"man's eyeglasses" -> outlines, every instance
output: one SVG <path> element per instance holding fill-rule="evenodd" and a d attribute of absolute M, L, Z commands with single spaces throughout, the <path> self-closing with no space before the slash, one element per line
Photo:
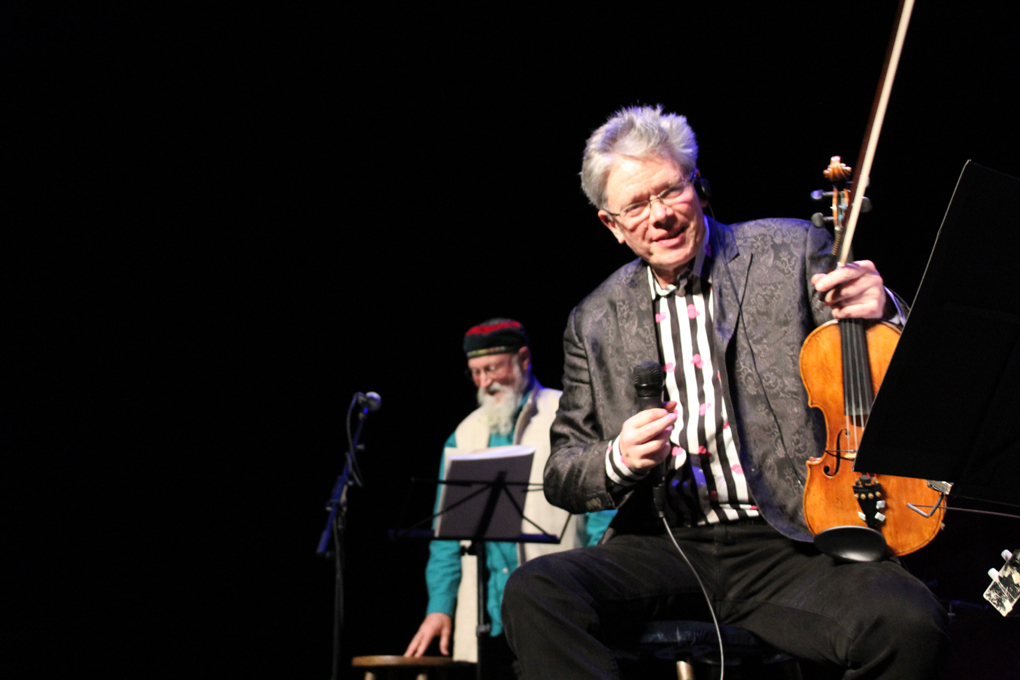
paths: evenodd
<path fill-rule="evenodd" d="M 617 213 L 606 210 L 606 212 L 621 221 L 633 225 L 645 219 L 650 213 L 650 206 L 653 201 L 658 200 L 665 205 L 672 205 L 679 202 L 687 188 L 693 181 L 696 175 L 696 170 L 687 179 L 683 179 L 677 184 L 670 187 L 646 200 L 633 203 L 626 205 Z"/>
<path fill-rule="evenodd" d="M 487 378 L 492 379 L 505 371 L 511 360 L 511 356 L 507 355 L 503 361 L 485 366 L 480 368 L 472 369 L 466 369 L 465 374 L 470 380 L 475 381 L 479 379 L 483 376 Z"/>

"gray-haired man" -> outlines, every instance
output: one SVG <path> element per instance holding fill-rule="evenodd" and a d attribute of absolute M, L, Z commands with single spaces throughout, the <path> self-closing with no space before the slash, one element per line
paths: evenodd
<path fill-rule="evenodd" d="M 720 622 L 742 626 L 773 646 L 799 657 L 844 666 L 847 678 L 933 678 L 948 644 L 944 612 L 924 586 L 892 561 L 840 564 L 813 548 L 802 513 L 804 462 L 824 448 L 824 424 L 809 407 L 796 363 L 806 334 L 832 317 L 900 319 L 900 302 L 886 290 L 873 263 L 861 261 L 830 272 L 831 236 L 801 221 L 769 219 L 728 226 L 706 218 L 694 184 L 698 148 L 686 118 L 645 107 L 620 111 L 587 140 L 581 183 L 604 225 L 639 257 L 611 276 L 571 312 L 564 336 L 565 359 L 564 392 L 552 430 L 552 451 L 545 475 L 545 492 L 552 503 L 572 511 L 620 508 L 603 546 L 542 558 L 519 569 L 507 584 L 502 615 L 509 639 L 528 678 L 613 678 L 619 673 L 611 648 L 635 643 L 638 632 L 654 617 L 699 618 L 708 616 L 699 585 L 670 538 L 675 538 L 702 578 Z M 630 382 L 632 367 L 647 360 L 663 364 L 668 404 L 635 414 L 635 391 Z M 655 504 L 652 487 L 660 487 L 662 502 Z"/>

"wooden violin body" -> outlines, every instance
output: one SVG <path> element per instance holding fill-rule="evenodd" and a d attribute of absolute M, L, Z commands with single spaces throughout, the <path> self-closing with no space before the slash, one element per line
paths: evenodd
<path fill-rule="evenodd" d="M 808 527 L 814 535 L 832 527 L 851 526 L 870 527 L 882 533 L 891 554 L 902 555 L 915 551 L 930 542 L 940 530 L 945 508 L 944 504 L 929 518 L 908 508 L 907 504 L 936 506 L 940 493 L 928 487 L 924 480 L 886 475 L 869 475 L 853 469 L 857 446 L 865 426 L 872 399 L 881 383 L 901 332 L 893 325 L 883 322 L 854 319 L 824 323 L 808 336 L 800 355 L 800 367 L 810 405 L 821 410 L 825 417 L 827 437 L 825 453 L 820 457 L 809 459 L 804 498 L 804 512 Z"/>
<path fill-rule="evenodd" d="M 843 319 L 824 324 L 811 333 L 801 349 L 800 367 L 810 405 L 823 410 L 827 433 L 826 449 L 820 457 L 809 460 L 804 499 L 805 519 L 819 549 L 841 559 L 868 560 L 880 559 L 886 554 L 904 555 L 929 543 L 940 530 L 945 508 L 938 491 L 930 489 L 924 480 L 873 474 L 852 470 L 875 392 L 880 385 L 899 338 L 899 330 L 887 323 L 860 319 Z M 834 232 L 833 256 L 837 256 L 837 267 L 847 266 L 857 219 L 866 206 L 864 195 L 914 0 L 902 0 L 872 109 L 871 116 L 852 179 L 848 181 L 851 170 L 835 155 L 823 175 L 833 184 L 832 193 L 814 192 L 816 200 L 832 198 L 832 218 L 817 214 L 812 220 L 816 226 L 830 225 Z M 906 505 L 936 507 L 928 517 Z"/>

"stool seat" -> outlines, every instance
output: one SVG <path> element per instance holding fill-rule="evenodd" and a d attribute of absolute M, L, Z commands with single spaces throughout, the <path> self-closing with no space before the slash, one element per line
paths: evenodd
<path fill-rule="evenodd" d="M 718 642 L 714 626 L 710 623 L 698 621 L 654 621 L 647 625 L 641 637 L 640 643 L 643 648 L 650 649 L 662 658 L 670 658 L 680 653 L 702 656 L 718 652 Z M 720 626 L 724 648 L 728 652 L 732 649 L 734 656 L 768 656 L 776 653 L 759 641 L 753 634 L 742 628 L 731 626 Z"/>
<path fill-rule="evenodd" d="M 695 677 L 693 664 L 719 666 L 718 641 L 714 625 L 706 622 L 683 620 L 651 621 L 645 628 L 640 640 L 640 648 L 643 653 L 653 654 L 657 658 L 676 662 L 677 677 L 681 680 L 687 680 Z M 739 666 L 774 667 L 782 678 L 799 678 L 800 674 L 795 659 L 768 646 L 747 630 L 734 626 L 721 626 L 720 630 L 726 657 L 726 667 Z M 769 672 L 768 677 L 777 677 Z M 728 669 L 726 677 L 731 677 Z M 737 670 L 738 677 L 743 675 Z"/>
<path fill-rule="evenodd" d="M 361 656 L 352 658 L 352 667 L 365 669 L 365 680 L 376 680 L 380 676 L 392 680 L 398 680 L 402 678 L 414 678 L 418 680 L 429 680 L 433 678 L 440 680 L 450 677 L 450 672 L 473 668 L 473 664 L 455 661 L 448 657 L 425 656 L 421 657 L 410 657 L 391 655 L 378 655 L 374 656 Z"/>

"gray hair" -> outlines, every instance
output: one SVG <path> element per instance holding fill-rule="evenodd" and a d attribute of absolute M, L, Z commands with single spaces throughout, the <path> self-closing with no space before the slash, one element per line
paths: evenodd
<path fill-rule="evenodd" d="M 658 156 L 674 160 L 688 173 L 696 168 L 698 149 L 694 133 L 683 116 L 663 112 L 660 104 L 656 107 L 629 107 L 620 110 L 590 136 L 586 143 L 581 172 L 582 189 L 589 200 L 597 208 L 605 208 L 607 179 L 617 154 L 642 159 Z"/>

